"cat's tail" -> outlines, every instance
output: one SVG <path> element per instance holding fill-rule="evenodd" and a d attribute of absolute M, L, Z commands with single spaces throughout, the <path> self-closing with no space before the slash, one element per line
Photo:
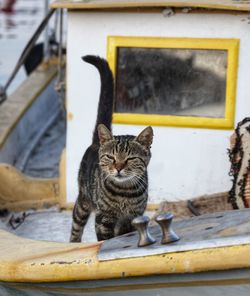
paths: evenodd
<path fill-rule="evenodd" d="M 111 132 L 111 126 L 113 109 L 114 87 L 113 76 L 109 66 L 106 60 L 101 58 L 97 56 L 89 55 L 81 57 L 84 61 L 93 65 L 98 69 L 100 75 L 101 83 L 101 87 L 98 107 L 97 118 L 92 141 L 93 144 L 99 144 L 99 141 L 97 128 L 99 124 L 104 124 Z"/>

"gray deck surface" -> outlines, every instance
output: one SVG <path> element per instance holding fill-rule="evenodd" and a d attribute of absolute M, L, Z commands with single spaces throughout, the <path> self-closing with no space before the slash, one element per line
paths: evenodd
<path fill-rule="evenodd" d="M 9 222 L 13 214 L 16 217 L 22 217 L 23 212 L 19 213 L 10 213 L 6 218 L 1 218 L 0 223 L 0 228 L 11 232 L 16 234 L 16 235 L 32 239 L 62 242 L 69 242 L 70 233 L 72 217 L 71 211 L 62 211 L 58 208 L 55 207 L 47 210 L 28 211 L 26 212 L 27 216 L 21 224 L 14 230 L 11 226 Z M 96 241 L 96 238 L 94 228 L 94 215 L 92 215 L 87 226 L 86 225 L 85 232 L 83 237 L 83 241 L 86 242 Z M 14 226 L 18 225 L 15 222 Z"/>
<path fill-rule="evenodd" d="M 36 210 L 38 211 L 31 210 L 25 212 L 27 215 L 23 222 L 14 230 L 11 226 L 9 222 L 13 214 L 15 218 L 22 217 L 24 212 L 18 213 L 11 213 L 6 217 L 0 217 L 0 228 L 11 232 L 16 234 L 16 235 L 32 239 L 62 242 L 69 242 L 70 233 L 72 220 L 72 216 L 71 211 L 61 211 L 58 207 L 54 207 L 46 210 Z M 94 214 L 92 213 L 86 226 L 83 236 L 83 242 L 92 242 L 96 241 L 96 236 L 94 226 Z M 145 213 L 150 216 L 152 216 L 153 212 Z M 18 223 L 14 223 L 14 227 L 18 225 Z"/>

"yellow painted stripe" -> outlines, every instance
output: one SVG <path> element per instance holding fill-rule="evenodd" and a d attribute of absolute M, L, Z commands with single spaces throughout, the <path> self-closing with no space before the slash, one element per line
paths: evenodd
<path fill-rule="evenodd" d="M 150 0 L 146 1 L 145 0 L 127 1 L 102 0 L 90 1 L 81 1 L 59 0 L 55 0 L 51 5 L 52 8 L 83 9 L 81 10 L 106 9 L 104 10 L 111 9 L 143 8 L 161 8 L 170 7 L 183 8 L 187 7 L 198 8 L 203 8 L 223 10 L 248 11 L 250 11 L 250 6 L 248 2 L 244 1 L 219 0 L 211 1 L 187 1 L 183 0 L 161 1 L 154 1 Z"/>
<path fill-rule="evenodd" d="M 45 207 L 52 206 L 58 203 L 59 189 L 59 182 L 58 178 L 43 179 L 41 178 L 34 178 L 27 176 L 23 174 L 14 167 L 10 165 L 6 164 L 0 164 L 0 202 L 1 208 L 7 208 L 10 210 L 18 211 L 25 210 L 32 208 L 40 208 Z"/>
<path fill-rule="evenodd" d="M 98 261 L 97 256 L 102 243 L 84 244 L 45 242 L 34 241 L 18 237 L 4 231 L 0 231 L 0 281 L 21 282 L 56 282 L 78 280 L 90 280 L 120 278 L 135 276 L 144 276 L 165 274 L 188 273 L 196 273 L 206 271 L 226 270 L 242 268 L 250 268 L 250 261 L 249 257 L 250 245 L 246 245 L 197 250 L 157 255 L 107 261 Z"/>

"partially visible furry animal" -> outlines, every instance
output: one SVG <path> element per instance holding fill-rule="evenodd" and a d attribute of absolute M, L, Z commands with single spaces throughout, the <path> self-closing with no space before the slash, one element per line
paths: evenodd
<path fill-rule="evenodd" d="M 246 117 L 241 121 L 237 124 L 237 127 L 234 132 L 230 139 L 231 147 L 228 151 L 231 164 L 229 175 L 233 177 L 232 180 L 233 182 L 232 187 L 229 192 L 229 199 L 234 209 L 241 209 L 250 207 L 250 158 L 249 160 L 250 152 L 250 117 Z"/>
<path fill-rule="evenodd" d="M 101 88 L 98 109 L 98 113 L 91 146 L 88 147 L 81 161 L 78 178 L 79 190 L 79 194 L 73 210 L 73 221 L 70 242 L 81 242 L 84 227 L 92 210 L 96 211 L 95 228 L 98 240 L 105 240 L 134 230 L 131 224 L 132 219 L 140 215 L 145 211 L 148 197 L 148 180 L 147 169 L 151 156 L 150 148 L 153 140 L 153 131 L 151 127 L 147 127 L 137 136 L 128 135 L 118 136 L 113 136 L 111 132 L 111 127 L 113 103 L 113 96 L 114 90 L 112 73 L 106 61 L 96 56 L 85 56 L 82 60 L 95 66 L 99 70 L 101 81 Z"/>

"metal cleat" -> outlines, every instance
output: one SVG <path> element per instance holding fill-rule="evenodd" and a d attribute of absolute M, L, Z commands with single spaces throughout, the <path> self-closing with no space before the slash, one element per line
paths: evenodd
<path fill-rule="evenodd" d="M 156 241 L 150 234 L 148 230 L 148 224 L 150 220 L 149 217 L 145 216 L 140 216 L 134 219 L 133 218 L 132 224 L 136 229 L 139 233 L 139 236 L 138 247 L 141 247 L 150 245 L 156 242 Z"/>
<path fill-rule="evenodd" d="M 162 237 L 161 244 L 166 244 L 174 242 L 179 240 L 180 239 L 179 237 L 174 231 L 171 226 L 173 215 L 172 213 L 163 213 L 165 214 L 161 214 L 156 217 L 155 220 L 160 226 L 162 230 Z"/>

